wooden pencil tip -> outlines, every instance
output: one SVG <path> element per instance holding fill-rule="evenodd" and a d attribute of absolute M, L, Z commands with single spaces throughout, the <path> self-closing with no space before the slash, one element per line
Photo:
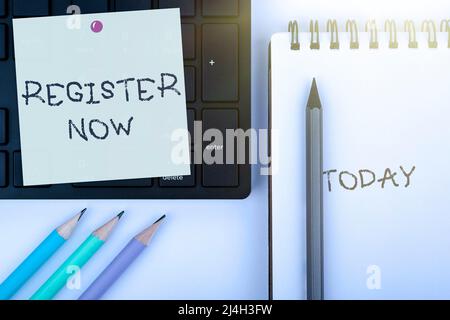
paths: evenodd
<path fill-rule="evenodd" d="M 166 215 L 163 215 L 151 225 L 144 230 L 135 237 L 136 240 L 147 246 L 155 233 L 159 227 L 162 220 L 166 218 Z"/>
<path fill-rule="evenodd" d="M 63 224 L 59 226 L 56 230 L 60 236 L 64 238 L 66 240 L 68 240 L 74 231 L 78 223 L 82 217 L 86 209 L 83 210 L 79 212 Z"/>
<path fill-rule="evenodd" d="M 118 219 L 120 220 L 125 212 L 126 211 L 121 211 L 117 216 Z"/>
<path fill-rule="evenodd" d="M 113 230 L 124 213 L 126 211 L 122 211 L 117 215 L 115 216 L 105 224 L 94 231 L 93 234 L 95 236 L 99 239 L 105 242 Z"/>

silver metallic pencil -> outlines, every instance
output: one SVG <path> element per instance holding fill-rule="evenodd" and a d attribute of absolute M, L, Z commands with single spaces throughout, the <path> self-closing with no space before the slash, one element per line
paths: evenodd
<path fill-rule="evenodd" d="M 323 135 L 322 108 L 315 79 L 313 80 L 306 109 L 306 172 L 307 179 L 306 183 L 307 203 L 307 293 L 307 300 L 323 300 L 324 295 L 323 284 L 323 278 L 324 274 L 323 269 L 323 185 L 322 181 L 323 171 Z"/>

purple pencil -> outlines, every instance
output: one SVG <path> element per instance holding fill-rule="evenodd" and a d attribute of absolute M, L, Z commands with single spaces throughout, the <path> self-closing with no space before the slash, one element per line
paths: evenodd
<path fill-rule="evenodd" d="M 106 268 L 79 298 L 79 300 L 99 300 L 103 295 L 125 271 L 142 252 L 146 248 L 162 221 L 166 216 L 164 215 L 149 227 L 140 233 L 130 241 Z"/>

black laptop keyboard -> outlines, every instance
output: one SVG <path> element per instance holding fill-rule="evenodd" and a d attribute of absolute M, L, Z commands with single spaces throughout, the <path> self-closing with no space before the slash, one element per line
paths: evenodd
<path fill-rule="evenodd" d="M 82 13 L 92 13 L 180 7 L 182 18 L 183 50 L 184 54 L 186 91 L 189 130 L 193 136 L 194 121 L 202 121 L 202 129 L 216 128 L 225 133 L 226 129 L 249 129 L 251 121 L 250 91 L 250 0 L 0 0 L 0 198 L 7 199 L 185 199 L 237 199 L 244 198 L 250 193 L 250 164 L 199 164 L 191 165 L 192 176 L 55 185 L 34 187 L 23 187 L 20 148 L 12 28 L 12 17 L 29 17 L 66 14 L 67 6 L 78 5 Z M 223 147 L 203 142 L 197 149 L 202 150 L 213 147 Z M 191 150 L 195 150 L 193 138 Z"/>

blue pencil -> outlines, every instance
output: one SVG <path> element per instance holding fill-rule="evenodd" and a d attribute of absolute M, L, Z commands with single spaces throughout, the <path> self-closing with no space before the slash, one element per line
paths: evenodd
<path fill-rule="evenodd" d="M 17 292 L 49 259 L 70 237 L 86 209 L 84 209 L 68 221 L 57 228 L 52 232 L 39 245 L 0 285 L 0 300 L 7 300 L 13 297 Z"/>

